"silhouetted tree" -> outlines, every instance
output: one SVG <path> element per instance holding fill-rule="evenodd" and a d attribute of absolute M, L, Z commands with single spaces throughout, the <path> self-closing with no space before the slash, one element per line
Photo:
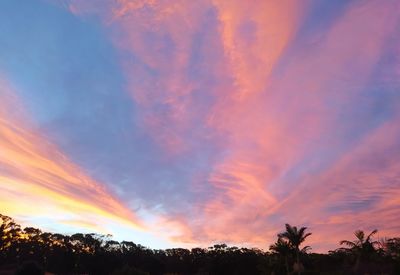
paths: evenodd
<path fill-rule="evenodd" d="M 400 238 L 384 238 L 377 242 L 379 242 L 379 247 L 378 251 L 382 254 L 395 260 L 399 260 L 400 262 Z"/>
<path fill-rule="evenodd" d="M 354 266 L 354 270 L 357 271 L 362 260 L 367 260 L 370 256 L 372 254 L 376 252 L 375 246 L 377 246 L 379 242 L 375 241 L 371 241 L 371 237 L 378 232 L 377 230 L 373 230 L 370 234 L 365 237 L 365 235 L 364 231 L 360 230 L 356 230 L 353 234 L 357 237 L 355 241 L 351 241 L 345 240 L 340 241 L 340 245 L 344 245 L 348 247 L 349 248 L 344 248 L 352 252 L 356 257 L 355 265 Z"/>
<path fill-rule="evenodd" d="M 289 242 L 281 238 L 278 238 L 278 239 L 275 243 L 270 246 L 270 250 L 279 255 L 280 258 L 283 259 L 285 267 L 286 272 L 288 275 L 289 271 L 289 265 L 288 258 L 292 252 L 293 251 L 291 246 L 290 246 Z"/>
<path fill-rule="evenodd" d="M 0 214 L 0 261 L 7 261 L 7 258 L 11 258 L 18 259 L 19 255 L 18 251 L 15 244 L 21 241 L 21 230 L 20 225 L 16 224 L 14 220 L 10 217 Z"/>
<path fill-rule="evenodd" d="M 310 234 L 305 232 L 306 228 L 297 228 L 286 224 L 286 232 L 280 233 L 277 242 L 270 246 L 271 253 L 253 248 L 243 248 L 221 244 L 217 244 L 208 248 L 194 248 L 190 250 L 181 248 L 151 250 L 141 245 L 126 241 L 120 242 L 111 240 L 110 236 L 77 233 L 72 236 L 48 233 L 32 227 L 28 227 L 23 230 L 9 217 L 0 215 L 0 273 L 12 274 L 17 271 L 27 270 L 28 274 L 33 274 L 33 270 L 29 271 L 28 264 L 20 265 L 32 260 L 37 266 L 45 268 L 35 269 L 39 272 L 47 271 L 56 274 L 94 274 L 98 275 L 113 274 L 147 274 L 151 275 L 172 274 L 216 274 L 220 275 L 261 274 L 287 274 L 293 271 L 301 273 L 300 263 L 306 267 L 309 274 L 351 274 L 355 256 L 359 250 L 362 259 L 368 259 L 368 251 L 376 250 L 377 244 L 370 239 L 374 232 L 367 236 L 357 232 L 357 240 L 353 242 L 343 241 L 349 248 L 336 249 L 328 254 L 321 254 L 313 253 L 305 255 L 309 247 L 301 245 Z M 400 238 L 390 238 L 381 242 L 378 253 L 373 252 L 370 263 L 364 263 L 358 274 L 364 274 L 367 270 L 369 274 L 400 274 Z M 292 263 L 294 270 L 289 270 Z"/>
<path fill-rule="evenodd" d="M 306 238 L 312 234 L 313 233 L 305 233 L 307 227 L 302 227 L 298 230 L 296 226 L 291 226 L 290 224 L 286 224 L 285 227 L 286 227 L 286 231 L 278 234 L 278 238 L 280 238 L 287 241 L 294 250 L 296 260 L 294 266 L 294 271 L 297 271 L 298 274 L 300 274 L 303 268 L 301 263 L 300 260 L 300 252 L 301 254 L 300 246 L 305 240 Z"/>

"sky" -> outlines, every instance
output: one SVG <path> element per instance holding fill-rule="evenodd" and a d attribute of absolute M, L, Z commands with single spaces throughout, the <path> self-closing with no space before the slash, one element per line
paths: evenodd
<path fill-rule="evenodd" d="M 317 252 L 337 248 L 341 239 L 351 239 L 356 228 L 368 231 L 378 228 L 378 237 L 400 236 L 400 56 L 400 2 L 396 0 L 321 0 L 244 1 L 228 0 L 35 0 L 27 1 L 1 0 L 0 5 L 0 213 L 14 217 L 19 223 L 61 233 L 88 232 L 112 234 L 114 239 L 132 241 L 154 248 L 207 246 L 218 243 L 267 249 L 287 223 L 308 228 L 313 234 L 306 241 Z"/>

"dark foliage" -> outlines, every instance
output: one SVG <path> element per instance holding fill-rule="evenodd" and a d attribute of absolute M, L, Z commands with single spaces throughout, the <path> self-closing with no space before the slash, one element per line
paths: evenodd
<path fill-rule="evenodd" d="M 305 234 L 305 228 L 286 226 L 287 231 L 279 234 L 277 242 L 270 246 L 270 253 L 257 249 L 230 247 L 224 244 L 215 245 L 206 249 L 201 248 L 185 249 L 180 248 L 161 250 L 153 250 L 131 242 L 118 242 L 111 240 L 109 236 L 94 234 L 75 234 L 71 236 L 48 233 L 31 227 L 23 229 L 9 217 L 0 214 L 0 274 L 43 274 L 43 270 L 56 274 L 110 274 L 114 275 L 177 274 L 290 274 L 296 272 L 306 274 L 400 274 L 400 238 L 385 239 L 378 243 L 370 240 L 371 234 L 361 241 L 370 243 L 362 246 L 338 249 L 327 254 L 307 253 L 307 247 L 300 249 L 300 245 L 310 233 Z M 295 270 L 295 266 L 301 261 L 302 271 Z M 360 244 L 357 242 L 343 241 L 343 244 Z M 362 236 L 358 233 L 357 238 Z"/>

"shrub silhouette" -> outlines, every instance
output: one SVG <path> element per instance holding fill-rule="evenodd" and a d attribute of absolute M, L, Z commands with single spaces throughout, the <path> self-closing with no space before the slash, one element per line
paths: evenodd
<path fill-rule="evenodd" d="M 311 233 L 306 232 L 306 227 L 299 228 L 286 224 L 286 231 L 278 234 L 278 240 L 270 246 L 270 252 L 254 248 L 232 247 L 225 244 L 219 244 L 206 248 L 199 248 L 187 249 L 179 248 L 160 250 L 151 249 L 129 241 L 117 242 L 106 236 L 95 234 L 84 234 L 80 233 L 69 235 L 45 232 L 32 227 L 22 228 L 11 218 L 0 214 L 0 273 L 13 270 L 20 274 L 43 274 L 43 271 L 59 274 L 149 274 L 153 275 L 166 274 L 249 274 L 287 274 L 291 272 L 301 273 L 303 263 L 306 274 L 349 274 L 356 272 L 350 268 L 348 264 L 353 259 L 358 246 L 363 251 L 369 251 L 372 245 L 374 251 L 369 259 L 368 268 L 370 274 L 399 274 L 400 266 L 399 238 L 388 239 L 380 247 L 381 252 L 377 253 L 377 244 L 371 240 L 372 233 L 362 238 L 361 233 L 357 233 L 357 240 L 353 242 L 349 241 L 342 241 L 343 245 L 354 243 L 345 249 L 338 249 L 327 254 L 307 253 L 308 247 L 301 246 Z M 366 259 L 367 252 L 362 252 L 362 259 Z M 361 267 L 356 273 L 362 271 Z M 362 260 L 360 265 L 364 264 Z"/>

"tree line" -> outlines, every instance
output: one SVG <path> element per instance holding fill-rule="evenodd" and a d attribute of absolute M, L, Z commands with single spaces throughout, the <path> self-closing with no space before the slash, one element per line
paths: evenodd
<path fill-rule="evenodd" d="M 10 217 L 0 214 L 0 274 L 33 274 L 44 274 L 43 271 L 58 274 L 110 274 L 114 275 L 175 274 L 320 274 L 400 274 L 400 238 L 390 238 L 378 240 L 373 239 L 378 230 L 373 231 L 368 234 L 361 230 L 354 231 L 355 240 L 343 240 L 338 243 L 343 246 L 326 254 L 311 253 L 311 247 L 302 245 L 311 234 L 305 226 L 300 228 L 286 224 L 284 231 L 278 234 L 276 242 L 269 247 L 269 251 L 264 251 L 260 249 L 229 246 L 225 244 L 219 244 L 206 248 L 198 248 L 186 249 L 181 248 L 165 249 L 152 249 L 127 241 L 117 242 L 107 235 L 77 233 L 72 235 L 44 232 L 36 228 L 28 227 L 23 229 Z"/>

